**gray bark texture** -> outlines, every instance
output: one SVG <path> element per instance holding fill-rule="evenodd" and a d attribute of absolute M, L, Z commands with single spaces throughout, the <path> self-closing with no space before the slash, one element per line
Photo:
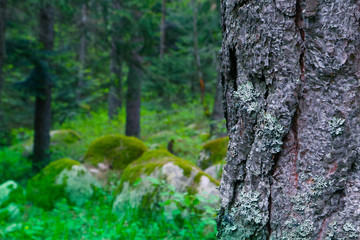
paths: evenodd
<path fill-rule="evenodd" d="M 237 0 L 221 0 L 223 40 L 222 51 L 222 79 L 225 107 L 224 112 L 230 139 L 227 158 L 220 187 L 221 205 L 217 220 L 218 228 L 218 238 L 223 239 L 285 239 L 360 239 L 360 71 L 359 67 L 360 35 L 359 19 L 360 15 L 360 0 L 265 0 L 261 1 Z"/>

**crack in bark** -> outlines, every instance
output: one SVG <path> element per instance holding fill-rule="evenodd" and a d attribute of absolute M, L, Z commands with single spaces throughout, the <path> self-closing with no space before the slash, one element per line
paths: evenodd
<path fill-rule="evenodd" d="M 300 73 L 300 79 L 302 83 L 305 79 L 305 64 L 304 60 L 305 56 L 305 48 L 304 44 L 305 40 L 305 32 L 303 28 L 302 6 L 301 6 L 302 0 L 296 0 L 296 14 L 294 19 L 296 28 L 297 28 L 301 38 L 300 47 L 300 55 L 299 59 Z M 299 152 L 298 125 L 298 119 L 300 115 L 300 104 L 299 104 L 301 100 L 299 95 L 296 110 L 293 116 L 291 125 L 290 130 L 287 134 L 293 132 L 294 136 L 294 160 L 293 165 L 294 163 L 294 168 L 295 190 L 297 189 L 298 179 L 297 166 L 296 168 L 297 161 L 297 157 Z M 272 193 L 271 189 L 272 183 L 270 180 L 270 189 L 268 210 L 269 214 L 269 219 L 267 225 L 268 232 L 267 239 L 268 240 L 270 239 L 272 231 L 271 226 L 272 202 Z M 271 170 L 269 178 L 275 179 L 274 175 L 276 171 L 277 163 L 280 157 L 281 152 L 274 155 L 273 166 Z M 284 146 L 285 141 L 282 145 Z M 285 134 L 284 138 L 287 136 Z"/>
<path fill-rule="evenodd" d="M 230 47 L 232 48 L 229 48 L 229 56 L 230 68 L 229 75 L 230 77 L 233 81 L 233 90 L 236 91 L 238 90 L 237 81 L 238 72 L 237 71 L 237 64 L 236 49 L 234 47 Z"/>

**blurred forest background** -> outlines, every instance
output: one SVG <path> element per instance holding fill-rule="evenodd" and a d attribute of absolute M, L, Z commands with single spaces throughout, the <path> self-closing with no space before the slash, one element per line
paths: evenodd
<path fill-rule="evenodd" d="M 215 225 L 214 221 L 216 204 L 200 192 L 213 191 L 203 185 L 211 183 L 218 185 L 220 168 L 204 171 L 215 164 L 222 166 L 225 157 L 227 142 L 225 125 L 223 119 L 218 56 L 221 43 L 219 0 L 56 0 L 0 0 L 0 239 L 215 239 Z M 64 169 L 74 170 L 73 165 L 82 166 L 92 180 L 91 192 L 86 201 L 76 202 L 65 186 L 71 182 L 69 174 L 59 186 L 59 177 Z M 131 202 L 124 208 L 118 207 L 119 197 L 129 182 L 129 187 L 142 185 L 144 194 L 141 206 L 130 208 Z M 166 161 L 182 168 L 181 179 L 186 179 L 184 186 L 173 186 L 174 179 L 156 175 L 155 169 L 161 169 Z M 132 175 L 131 166 L 119 165 L 116 161 L 124 162 L 129 163 L 135 161 L 136 175 L 149 177 L 130 181 Z M 136 157 L 124 151 L 134 145 L 140 153 Z M 153 187 L 161 189 L 156 197 L 148 192 Z M 146 162 L 146 171 L 137 167 Z M 58 199 L 51 199 L 43 193 L 54 195 Z M 116 209 L 122 209 L 123 215 L 116 214 Z M 105 138 L 112 138 L 111 143 L 105 142 Z M 15 188 L 18 195 L 10 195 Z M 156 204 L 149 203 L 149 199 L 156 200 Z M 108 156 L 111 151 L 117 156 Z M 94 152 L 96 147 L 102 153 Z M 95 155 L 102 160 L 94 160 Z M 73 182 L 81 182 L 77 177 Z M 56 173 L 49 171 L 53 167 Z"/>

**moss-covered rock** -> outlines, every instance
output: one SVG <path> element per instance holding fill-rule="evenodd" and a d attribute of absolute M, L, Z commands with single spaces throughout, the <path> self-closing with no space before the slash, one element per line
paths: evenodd
<path fill-rule="evenodd" d="M 63 129 L 65 130 L 55 130 L 50 132 L 51 142 L 52 145 L 62 145 L 71 144 L 80 141 L 81 139 L 80 135 L 76 132 L 72 130 L 68 129 Z"/>
<path fill-rule="evenodd" d="M 215 164 L 216 164 L 220 163 L 225 160 L 227 152 L 227 150 L 229 139 L 228 137 L 222 137 L 224 138 L 219 138 L 208 142 L 203 145 L 197 164 L 201 169 L 205 169 Z"/>
<path fill-rule="evenodd" d="M 164 189 L 155 188 L 149 178 L 151 178 L 165 181 L 165 183 L 173 186 L 176 192 L 185 193 L 185 192 L 202 194 L 204 197 L 217 196 L 218 192 L 217 187 L 220 183 L 208 175 L 192 163 L 174 156 L 166 150 L 152 150 L 144 153 L 142 157 L 127 166 L 124 171 L 121 177 L 121 182 L 117 192 L 118 194 L 113 205 L 113 212 L 120 215 L 125 208 L 130 206 L 134 208 L 141 206 L 145 209 L 151 209 L 156 206 L 161 199 L 161 191 Z M 137 179 L 142 179 L 141 183 L 137 183 Z"/>
<path fill-rule="evenodd" d="M 21 204 L 22 206 L 25 202 L 25 196 L 24 189 L 19 185 L 15 182 L 10 180 L 0 185 L 0 221 L 12 221 L 21 216 L 22 209 Z"/>
<path fill-rule="evenodd" d="M 129 137 L 121 135 L 105 135 L 93 141 L 90 145 L 85 155 L 84 159 L 84 163 L 96 166 L 100 163 L 104 164 L 109 165 L 114 169 L 119 170 L 123 170 L 127 165 L 135 160 L 141 156 L 147 149 L 144 143 L 138 139 L 134 137 Z"/>
<path fill-rule="evenodd" d="M 220 180 L 223 172 L 223 167 L 225 163 L 225 161 L 218 163 L 211 166 L 205 169 L 204 172 L 206 173 L 215 179 Z"/>
<path fill-rule="evenodd" d="M 38 206 L 47 209 L 51 209 L 58 200 L 65 198 L 71 203 L 77 205 L 81 205 L 90 199 L 93 195 L 96 188 L 100 187 L 100 185 L 86 169 L 85 167 L 75 160 L 67 159 L 61 159 L 51 163 L 29 181 L 27 188 L 27 199 Z"/>
<path fill-rule="evenodd" d="M 64 130 L 56 130 L 50 131 L 51 145 L 52 146 L 66 146 L 70 144 L 72 144 L 81 140 L 80 135 L 74 131 L 72 130 L 66 129 L 62 129 Z M 31 138 L 25 142 L 22 146 L 23 150 L 23 154 L 24 156 L 28 156 L 32 153 L 33 147 L 33 138 Z"/>

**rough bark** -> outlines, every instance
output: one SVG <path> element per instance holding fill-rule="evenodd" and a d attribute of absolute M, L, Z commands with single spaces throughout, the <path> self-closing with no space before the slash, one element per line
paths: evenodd
<path fill-rule="evenodd" d="M 32 166 L 34 171 L 37 172 L 48 163 L 50 156 L 49 148 L 50 146 L 50 134 L 49 134 L 51 126 L 51 81 L 45 73 L 44 78 L 38 80 L 37 84 L 37 93 L 35 105 L 34 134 L 33 164 Z M 50 51 L 53 49 L 54 41 L 54 8 L 51 4 L 47 4 L 40 8 L 39 21 L 39 25 L 40 29 L 39 36 L 39 40 L 42 44 L 45 51 Z"/>
<path fill-rule="evenodd" d="M 6 20 L 5 16 L 6 12 L 6 0 L 0 0 L 0 103 L 1 105 L 2 98 L 3 82 L 4 84 L 3 73 L 3 68 L 5 61 L 6 54 L 5 39 L 5 32 Z"/>
<path fill-rule="evenodd" d="M 126 107 L 126 126 L 125 133 L 127 136 L 131 136 L 140 137 L 140 118 L 141 96 L 141 83 L 142 85 L 141 76 L 142 72 L 141 63 L 142 61 L 140 56 L 134 50 L 132 56 L 128 62 L 129 70 L 127 81 Z"/>
<path fill-rule="evenodd" d="M 221 207 L 218 217 L 218 238 L 227 239 L 360 239 L 360 104 L 359 59 L 360 43 L 359 12 L 360 2 L 352 0 L 336 1 L 318 0 L 288 0 L 260 1 L 229 0 L 221 2 L 223 39 L 222 52 L 222 81 L 225 105 L 225 116 L 230 139 L 226 164 L 224 168 L 220 189 L 221 195 Z"/>

